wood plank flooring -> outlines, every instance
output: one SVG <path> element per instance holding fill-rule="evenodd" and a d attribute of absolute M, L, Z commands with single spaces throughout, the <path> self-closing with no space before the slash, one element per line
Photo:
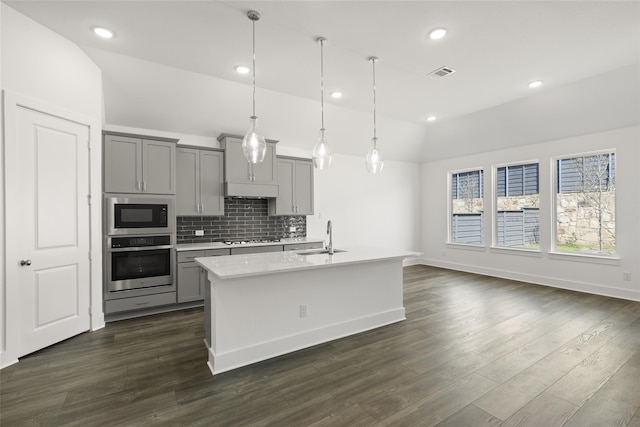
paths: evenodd
<path fill-rule="evenodd" d="M 407 321 L 317 346 L 213 377 L 207 368 L 202 308 L 110 323 L 102 330 L 86 333 L 21 359 L 19 363 L 0 371 L 0 425 L 5 426 L 152 426 L 429 426 L 640 426 L 640 303 L 430 267 L 416 266 L 404 268 L 404 292 Z"/>

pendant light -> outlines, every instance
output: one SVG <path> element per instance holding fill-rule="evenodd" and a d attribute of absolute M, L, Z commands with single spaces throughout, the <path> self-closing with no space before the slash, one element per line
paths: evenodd
<path fill-rule="evenodd" d="M 257 123 L 257 117 L 255 111 L 255 95 L 256 91 L 255 74 L 256 65 L 255 54 L 255 22 L 260 19 L 260 14 L 256 11 L 250 10 L 247 14 L 248 18 L 252 21 L 253 38 L 252 36 L 253 48 L 253 87 L 252 106 L 253 104 L 252 115 L 250 118 L 250 125 L 249 129 L 243 138 L 242 147 L 244 155 L 248 162 L 253 164 L 261 162 L 264 160 L 267 148 L 265 138 L 260 134 Z"/>
<path fill-rule="evenodd" d="M 321 126 L 319 138 L 313 149 L 312 156 L 314 167 L 318 169 L 328 169 L 332 160 L 332 153 L 330 148 L 327 143 L 325 136 L 324 117 L 324 87 L 323 64 L 323 47 L 327 40 L 325 37 L 319 37 L 316 41 L 320 44 L 321 84 Z"/>
<path fill-rule="evenodd" d="M 374 174 L 380 173 L 384 165 L 384 162 L 381 154 L 377 147 L 376 120 L 376 94 L 375 71 L 375 65 L 379 58 L 374 56 L 368 59 L 372 63 L 373 69 L 373 135 L 371 148 L 367 154 L 365 161 L 366 166 L 369 173 Z"/>

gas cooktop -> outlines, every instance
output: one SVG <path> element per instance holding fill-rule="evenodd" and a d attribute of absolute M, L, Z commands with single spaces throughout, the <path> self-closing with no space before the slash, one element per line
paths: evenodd
<path fill-rule="evenodd" d="M 280 239 L 266 239 L 262 240 L 252 240 L 232 241 L 224 241 L 223 243 L 226 245 L 242 245 L 246 244 L 265 243 L 271 243 L 280 242 Z"/>

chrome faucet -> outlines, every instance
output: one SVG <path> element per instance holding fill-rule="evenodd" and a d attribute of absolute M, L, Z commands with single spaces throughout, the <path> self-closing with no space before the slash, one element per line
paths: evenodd
<path fill-rule="evenodd" d="M 329 243 L 327 247 L 327 248 L 329 255 L 333 255 L 334 253 L 332 237 L 332 222 L 330 219 L 327 224 L 327 233 L 329 236 Z"/>

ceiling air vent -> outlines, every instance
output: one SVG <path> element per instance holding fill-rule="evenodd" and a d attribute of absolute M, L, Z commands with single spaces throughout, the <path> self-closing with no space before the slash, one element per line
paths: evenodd
<path fill-rule="evenodd" d="M 443 66 L 427 74 L 429 76 L 433 78 L 441 78 L 451 74 L 455 72 L 452 68 L 444 66 Z"/>

